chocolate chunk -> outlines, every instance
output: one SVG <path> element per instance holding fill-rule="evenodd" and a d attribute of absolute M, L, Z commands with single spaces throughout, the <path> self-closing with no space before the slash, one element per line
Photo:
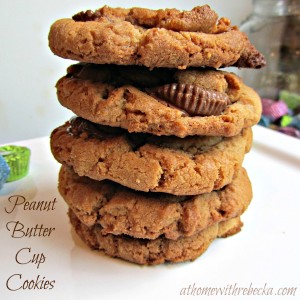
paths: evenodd
<path fill-rule="evenodd" d="M 110 127 L 98 124 L 95 124 L 80 117 L 75 117 L 70 120 L 70 125 L 68 129 L 69 134 L 73 135 L 76 137 L 82 136 L 80 135 L 85 134 L 87 138 L 96 138 L 102 140 L 113 137 L 119 134 L 123 134 L 124 130 L 120 128 Z"/>
<path fill-rule="evenodd" d="M 82 63 L 72 65 L 67 69 L 68 77 L 73 77 L 84 80 L 89 80 L 97 82 L 106 83 L 116 86 L 131 85 L 142 88 L 145 87 L 153 87 L 164 84 L 168 83 L 173 82 L 173 76 L 176 70 L 164 68 L 149 70 L 148 68 L 140 66 L 128 66 L 124 67 L 110 64 L 111 65 L 102 65 Z"/>
<path fill-rule="evenodd" d="M 152 89 L 152 90 L 157 96 L 162 98 L 165 100 L 170 102 L 177 107 L 184 110 L 192 116 L 202 116 L 219 115 L 231 102 L 227 94 L 222 92 L 218 92 L 204 89 L 198 86 L 189 84 L 185 84 L 171 83 L 173 84 L 168 84 Z"/>
<path fill-rule="evenodd" d="M 233 66 L 241 68 L 248 68 L 259 69 L 265 66 L 266 65 L 266 61 L 264 55 L 257 50 L 250 42 L 247 38 L 247 42 L 244 51 L 238 60 L 233 65 Z"/>
<path fill-rule="evenodd" d="M 266 65 L 266 61 L 264 57 L 261 53 L 257 52 L 245 57 L 241 56 L 241 57 L 234 65 L 235 67 L 244 68 L 260 69 Z"/>
<path fill-rule="evenodd" d="M 113 71 L 112 73 L 113 68 L 108 65 L 97 65 L 93 64 L 79 63 L 80 64 L 71 65 L 67 70 L 68 75 L 69 77 L 73 77 L 85 80 L 89 80 L 94 81 L 103 82 L 103 83 L 111 81 L 113 76 Z"/>

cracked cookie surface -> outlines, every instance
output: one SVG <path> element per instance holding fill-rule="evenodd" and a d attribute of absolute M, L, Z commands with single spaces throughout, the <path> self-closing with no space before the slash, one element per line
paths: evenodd
<path fill-rule="evenodd" d="M 139 8 L 128 9 L 103 7 L 94 13 L 79 13 L 72 19 L 62 19 L 55 22 L 51 27 L 49 34 L 49 46 L 53 53 L 64 58 L 85 62 L 100 64 L 141 65 L 151 68 L 158 67 L 181 68 L 205 66 L 217 68 L 234 65 L 240 67 L 260 68 L 266 64 L 263 57 L 250 42 L 245 34 L 239 31 L 237 27 L 230 26 L 229 20 L 222 18 L 217 23 L 216 14 L 207 6 L 203 7 L 197 7 L 190 11 L 178 11 L 174 9 L 155 11 Z"/>
<path fill-rule="evenodd" d="M 159 238 L 152 240 L 132 238 L 125 235 L 117 236 L 111 234 L 103 235 L 101 232 L 101 226 L 97 225 L 90 227 L 83 225 L 70 208 L 69 215 L 71 224 L 75 231 L 86 245 L 93 249 L 104 251 L 106 255 L 123 259 L 124 260 L 143 265 L 156 265 L 168 262 L 176 263 L 186 261 L 193 260 L 197 258 L 206 251 L 210 244 L 218 237 L 227 237 L 239 232 L 243 224 L 238 216 L 229 220 L 215 224 L 190 237 L 182 237 L 176 240 L 171 240 L 163 238 Z"/>
<path fill-rule="evenodd" d="M 154 239 L 163 236 L 167 239 L 177 239 L 182 236 L 191 236 L 216 223 L 241 215 L 247 208 L 252 198 L 252 188 L 245 169 L 241 169 L 235 179 L 228 185 L 221 190 L 195 196 L 177 196 L 166 194 L 137 192 L 110 181 L 97 181 L 84 177 L 80 177 L 69 168 L 62 166 L 59 177 L 59 192 L 77 217 L 86 226 L 91 227 L 97 224 L 101 225 L 101 232 L 104 236 L 109 233 L 116 235 L 124 234 L 135 238 Z"/>
<path fill-rule="evenodd" d="M 105 6 L 95 11 L 88 10 L 88 11 L 78 13 L 72 17 L 73 20 L 82 22 L 95 21 L 100 21 L 104 18 L 109 19 L 115 22 L 122 21 L 127 21 L 134 25 L 138 25 L 147 28 L 153 28 L 153 27 L 169 29 L 176 31 L 199 31 L 207 33 L 214 33 L 220 30 L 217 25 L 218 15 L 207 5 L 194 7 L 191 11 L 182 11 L 175 9 L 164 9 L 154 10 L 136 7 L 130 9 L 122 8 L 113 8 Z M 224 30 L 228 30 L 228 26 L 222 29 Z"/>
<path fill-rule="evenodd" d="M 241 80 L 235 75 L 227 72 L 203 69 L 178 70 L 166 69 L 155 69 L 151 71 L 145 68 L 134 66 L 126 67 L 111 65 L 100 65 L 80 64 L 72 66 L 68 69 L 68 75 L 61 78 L 56 85 L 58 98 L 61 104 L 71 110 L 77 115 L 96 123 L 117 127 L 125 128 L 130 132 L 146 132 L 157 135 L 176 135 L 180 137 L 185 137 L 189 135 L 232 136 L 237 135 L 244 128 L 251 127 L 259 121 L 261 114 L 261 100 L 255 91 L 243 84 Z M 199 87 L 213 93 L 225 94 L 230 100 L 231 104 L 226 106 L 222 113 L 218 115 L 202 116 L 191 116 L 186 112 L 179 108 L 158 98 L 150 92 L 154 87 L 174 83 Z"/>
<path fill-rule="evenodd" d="M 151 191 L 168 193 L 176 195 L 195 195 L 209 192 L 221 188 L 231 182 L 238 172 L 242 164 L 245 153 L 249 151 L 252 143 L 252 131 L 250 127 L 238 135 L 230 138 L 214 137 L 204 137 L 194 136 L 183 139 L 175 137 L 158 137 L 147 134 L 131 134 L 124 130 L 105 126 L 100 126 L 79 118 L 72 120 L 54 130 L 51 135 L 51 149 L 54 156 L 60 163 L 73 167 L 75 172 L 81 176 L 87 176 L 96 180 L 108 179 L 119 183 L 130 188 L 146 192 Z"/>

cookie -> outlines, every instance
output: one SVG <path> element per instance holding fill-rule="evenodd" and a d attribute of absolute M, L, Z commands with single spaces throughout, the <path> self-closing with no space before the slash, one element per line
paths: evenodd
<path fill-rule="evenodd" d="M 250 127 L 259 122 L 261 114 L 261 101 L 256 92 L 246 85 L 235 74 L 221 71 L 202 69 L 179 70 L 169 69 L 155 69 L 151 71 L 144 67 L 130 66 L 79 64 L 69 67 L 67 75 L 61 78 L 56 85 L 58 98 L 61 104 L 71 110 L 77 115 L 96 123 L 117 127 L 125 128 L 130 132 L 145 132 L 157 135 L 175 135 L 183 138 L 189 135 L 229 136 L 237 135 L 244 128 Z"/>
<path fill-rule="evenodd" d="M 95 124 L 80 118 L 76 118 L 54 130 L 51 135 L 51 149 L 54 156 L 60 163 L 73 167 L 75 172 L 81 176 L 87 176 L 96 180 L 108 179 L 119 183 L 132 189 L 147 192 L 162 192 L 177 195 L 195 195 L 210 192 L 229 184 L 240 169 L 245 153 L 249 151 L 252 143 L 252 131 L 250 127 L 238 135 L 230 138 L 218 137 L 204 137 L 194 136 L 183 139 L 176 137 L 158 137 L 147 134 L 131 134 L 124 130 Z"/>
<path fill-rule="evenodd" d="M 72 18 L 58 20 L 51 26 L 49 34 L 49 46 L 53 53 L 61 57 L 78 61 L 100 64 L 141 65 L 151 68 L 160 67 L 181 68 L 205 66 L 217 68 L 231 66 L 259 68 L 265 65 L 265 59 L 251 44 L 246 35 L 239 31 L 237 27 L 230 26 L 230 20 L 223 18 L 217 21 L 217 14 L 207 6 L 197 7 L 190 11 L 179 11 L 175 9 L 170 9 L 154 11 L 149 9 L 135 8 L 130 9 L 112 8 L 106 6 L 94 12 L 89 11 L 79 13 Z"/>
<path fill-rule="evenodd" d="M 80 177 L 71 170 L 63 166 L 60 171 L 59 178 L 59 192 L 73 212 L 84 225 L 91 227 L 97 224 L 101 225 L 101 233 L 104 235 L 108 234 L 119 235 L 123 234 L 137 238 L 155 239 L 162 236 L 166 238 L 175 240 L 182 236 L 191 236 L 212 225 L 235 217 L 242 214 L 247 208 L 252 198 L 252 191 L 250 182 L 245 169 L 241 169 L 236 178 L 228 185 L 221 190 L 195 196 L 175 196 L 167 194 L 137 192 L 110 181 L 95 181 L 85 177 Z"/>
<path fill-rule="evenodd" d="M 194 260 L 206 251 L 212 241 L 218 237 L 226 237 L 234 234 L 240 231 L 243 224 L 238 217 L 219 223 L 213 225 L 190 237 L 183 237 L 176 240 L 171 240 L 161 237 L 154 240 L 140 239 L 134 238 L 124 235 L 115 236 L 111 234 L 103 235 L 99 224 L 91 227 L 82 224 L 70 208 L 69 215 L 71 224 L 75 231 L 83 241 L 86 244 L 92 249 L 104 251 L 106 255 L 120 258 L 124 260 L 143 265 L 156 265 L 168 262 L 176 263 L 185 261 Z"/>

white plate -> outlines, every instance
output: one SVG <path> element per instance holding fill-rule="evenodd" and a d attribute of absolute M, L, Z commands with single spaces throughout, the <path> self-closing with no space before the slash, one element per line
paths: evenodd
<path fill-rule="evenodd" d="M 216 240 L 197 261 L 172 265 L 168 264 L 154 267 L 143 267 L 108 257 L 99 252 L 91 251 L 71 232 L 66 213 L 68 208 L 57 192 L 57 174 L 60 166 L 53 158 L 49 149 L 49 138 L 43 138 L 14 143 L 27 146 L 32 150 L 30 172 L 26 178 L 6 185 L 0 192 L 0 235 L 1 239 L 0 256 L 0 299 L 173 299 L 187 299 L 181 293 L 198 295 L 202 289 L 211 295 L 210 299 L 232 299 L 234 293 L 242 298 L 242 292 L 246 293 L 246 299 L 258 298 L 252 293 L 273 293 L 267 299 L 279 298 L 275 293 L 292 294 L 291 299 L 295 299 L 300 296 L 300 188 L 300 141 L 258 126 L 254 128 L 255 141 L 252 151 L 246 156 L 244 164 L 252 181 L 254 193 L 254 198 L 249 208 L 243 216 L 244 226 L 240 233 L 229 238 Z M 17 223 L 25 228 L 43 224 L 44 228 L 55 228 L 49 237 L 30 237 L 15 238 L 11 236 L 13 228 Z M 56 201 L 54 209 L 47 212 L 24 210 L 24 205 L 18 205 L 13 209 L 14 195 L 24 196 L 28 201 Z M 47 289 L 22 289 L 21 286 L 39 277 L 38 287 L 42 284 L 41 280 L 52 282 L 53 289 L 49 283 Z M 38 266 L 35 262 L 28 262 L 34 258 L 42 259 L 42 253 L 45 261 Z M 15 236 L 21 233 L 16 231 Z"/>

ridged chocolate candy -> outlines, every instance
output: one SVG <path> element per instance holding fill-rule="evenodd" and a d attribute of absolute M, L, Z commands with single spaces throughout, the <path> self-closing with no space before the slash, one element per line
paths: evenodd
<path fill-rule="evenodd" d="M 152 90 L 157 96 L 171 103 L 177 107 L 186 111 L 189 115 L 194 116 L 202 116 L 219 115 L 231 102 L 227 94 L 210 90 L 207 90 L 195 85 L 187 84 L 172 83 L 157 87 Z"/>

